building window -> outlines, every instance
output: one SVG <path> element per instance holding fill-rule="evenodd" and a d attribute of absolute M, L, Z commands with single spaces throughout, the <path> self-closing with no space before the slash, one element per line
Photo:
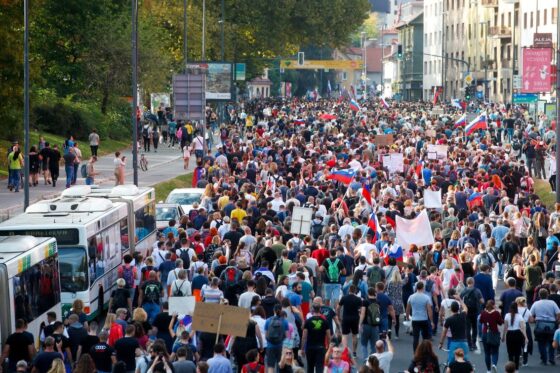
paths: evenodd
<path fill-rule="evenodd" d="M 468 39 L 470 40 L 472 37 L 471 30 L 472 32 L 471 28 L 471 24 L 469 22 L 468 27 Z"/>
<path fill-rule="evenodd" d="M 524 29 L 527 29 L 527 13 L 524 13 Z"/>
<path fill-rule="evenodd" d="M 547 9 L 544 9 L 543 12 L 543 25 L 546 25 L 547 23 Z"/>
<path fill-rule="evenodd" d="M 534 14 L 532 11 L 530 14 L 530 28 L 533 28 L 534 26 L 533 18 Z"/>
<path fill-rule="evenodd" d="M 557 8 L 552 8 L 551 22 L 552 24 L 556 24 L 557 22 Z"/>
<path fill-rule="evenodd" d="M 427 74 L 427 63 L 428 62 L 424 61 L 424 74 Z"/>
<path fill-rule="evenodd" d="M 501 18 L 501 24 L 502 28 L 504 26 L 505 14 L 502 13 Z"/>
<path fill-rule="evenodd" d="M 537 10 L 536 15 L 536 26 L 538 27 L 540 24 L 540 10 Z"/>
<path fill-rule="evenodd" d="M 511 27 L 511 17 L 512 13 L 510 12 L 508 12 L 508 27 Z"/>
<path fill-rule="evenodd" d="M 464 21 L 461 25 L 461 37 L 464 38 L 465 32 L 465 26 Z"/>

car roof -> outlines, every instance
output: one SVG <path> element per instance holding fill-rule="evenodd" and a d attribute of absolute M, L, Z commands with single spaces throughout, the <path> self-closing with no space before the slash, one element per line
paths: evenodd
<path fill-rule="evenodd" d="M 195 194 L 201 194 L 203 193 L 205 189 L 203 188 L 176 188 L 171 191 L 170 194 L 184 194 L 188 193 Z"/>

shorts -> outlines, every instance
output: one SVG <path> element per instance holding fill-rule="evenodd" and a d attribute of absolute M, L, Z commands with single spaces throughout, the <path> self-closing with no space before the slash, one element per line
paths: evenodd
<path fill-rule="evenodd" d="M 266 350 L 265 359 L 265 363 L 266 367 L 273 368 L 275 368 L 279 363 L 281 359 L 282 351 L 282 346 L 277 346 L 279 347 L 267 347 Z"/>
<path fill-rule="evenodd" d="M 356 335 L 359 333 L 359 321 L 360 320 L 357 319 L 353 320 L 342 320 L 341 328 L 342 330 L 342 334 L 345 335 L 351 334 Z"/>
<path fill-rule="evenodd" d="M 332 303 L 334 302 L 338 302 L 340 298 L 341 289 L 341 285 L 339 284 L 335 284 L 325 283 L 324 285 L 325 299 L 327 299 Z"/>

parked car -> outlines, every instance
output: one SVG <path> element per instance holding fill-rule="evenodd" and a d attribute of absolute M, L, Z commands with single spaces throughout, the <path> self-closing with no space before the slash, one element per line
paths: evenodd
<path fill-rule="evenodd" d="M 193 203 L 200 203 L 202 195 L 204 192 L 204 188 L 177 188 L 172 190 L 164 202 L 167 203 L 179 204 L 184 209 L 184 213 L 188 214 L 193 207 Z"/>
<path fill-rule="evenodd" d="M 180 204 L 174 203 L 156 203 L 156 225 L 158 230 L 161 231 L 167 227 L 168 223 L 171 219 L 175 219 L 178 226 L 179 224 L 180 217 L 186 214 Z"/>

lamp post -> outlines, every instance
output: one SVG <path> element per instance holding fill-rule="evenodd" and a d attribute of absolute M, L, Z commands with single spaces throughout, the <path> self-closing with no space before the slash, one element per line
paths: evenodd
<path fill-rule="evenodd" d="M 186 72 L 186 68 L 188 59 L 187 55 L 188 47 L 188 39 L 187 28 L 188 24 L 187 13 L 187 0 L 183 0 L 183 53 L 183 65 Z"/>
<path fill-rule="evenodd" d="M 381 59 L 382 64 L 381 67 L 381 89 L 380 96 L 383 97 L 385 85 L 384 87 L 384 49 L 385 45 L 384 40 L 384 35 L 386 27 L 386 23 L 382 25 L 381 34 L 381 50 L 382 54 Z"/>
<path fill-rule="evenodd" d="M 488 68 L 488 55 L 487 51 L 488 47 L 489 21 L 481 21 L 480 24 L 481 30 L 484 30 L 484 26 L 486 26 L 485 39 L 484 44 L 484 77 L 485 75 L 484 81 L 485 79 L 484 88 L 484 98 L 485 100 L 489 100 L 488 93 L 489 95 Z"/>
<path fill-rule="evenodd" d="M 555 129 L 556 137 L 556 147 L 555 151 L 556 157 L 556 175 L 555 179 L 556 193 L 556 202 L 560 204 L 560 147 L 558 143 L 560 138 L 560 74 L 557 74 L 556 89 L 556 125 Z M 560 24 L 558 21 L 558 12 L 557 14 L 557 43 L 556 49 L 557 53 L 556 62 L 558 67 L 560 59 Z M 560 10 L 560 0 L 557 0 L 557 9 Z"/>
<path fill-rule="evenodd" d="M 221 60 L 223 63 L 224 59 L 224 36 L 225 8 L 224 0 L 221 0 L 221 20 L 219 21 L 220 25 L 221 39 Z"/>
<path fill-rule="evenodd" d="M 138 21 L 137 19 L 138 15 L 138 0 L 131 0 L 132 24 L 131 40 L 132 48 L 132 105 L 133 145 L 132 149 L 133 163 L 133 183 L 138 186 L 138 149 L 137 142 L 138 144 L 137 111 L 137 93 L 138 89 L 137 82 L 137 72 L 138 74 L 137 63 L 138 56 L 137 53 L 137 39 L 138 29 L 137 25 Z"/>
<path fill-rule="evenodd" d="M 24 191 L 24 211 L 29 205 L 29 127 L 29 54 L 29 0 L 24 0 L 24 145 L 23 143 L 24 151 L 24 179 L 23 183 Z"/>
<path fill-rule="evenodd" d="M 443 9 L 442 14 L 442 52 L 441 71 L 441 83 L 443 92 L 443 96 L 444 102 L 447 98 L 446 80 L 447 66 L 446 45 L 445 22 L 446 11 L 445 10 L 445 1 L 442 4 Z"/>
<path fill-rule="evenodd" d="M 367 72 L 366 51 L 366 44 L 365 46 L 366 38 L 366 33 L 361 31 L 362 47 L 363 68 L 362 74 L 363 88 L 363 98 L 366 99 L 367 97 Z"/>
<path fill-rule="evenodd" d="M 205 42 L 206 22 L 205 18 L 206 12 L 206 0 L 203 0 L 202 15 L 202 44 L 201 42 L 202 48 L 201 56 L 202 58 L 202 62 L 206 62 L 206 53 Z"/>

